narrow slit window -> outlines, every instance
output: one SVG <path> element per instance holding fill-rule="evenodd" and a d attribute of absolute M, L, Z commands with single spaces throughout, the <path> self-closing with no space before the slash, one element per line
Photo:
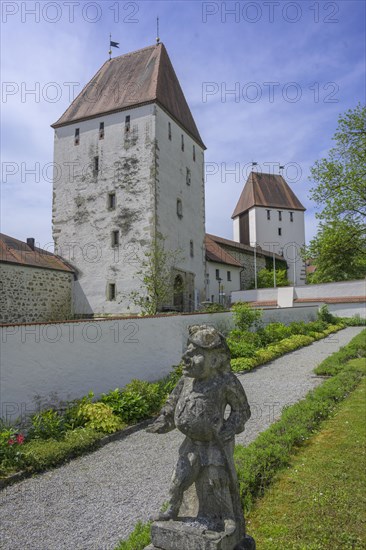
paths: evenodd
<path fill-rule="evenodd" d="M 94 171 L 97 172 L 99 171 L 99 156 L 95 156 L 94 159 Z"/>
<path fill-rule="evenodd" d="M 183 216 L 183 212 L 182 203 L 181 199 L 177 199 L 177 206 L 176 204 L 177 210 L 177 216 L 180 218 L 184 217 Z"/>
<path fill-rule="evenodd" d="M 130 115 L 127 115 L 125 118 L 125 133 L 129 133 L 130 131 Z"/>
<path fill-rule="evenodd" d="M 191 185 L 191 171 L 187 166 L 186 171 L 186 183 L 187 185 Z"/>
<path fill-rule="evenodd" d="M 182 133 L 181 138 L 181 150 L 184 151 L 184 146 L 185 148 L 184 141 L 184 136 Z"/>
<path fill-rule="evenodd" d="M 110 210 L 114 210 L 116 207 L 116 196 L 115 192 L 113 192 L 108 194 L 108 207 Z"/>
<path fill-rule="evenodd" d="M 74 143 L 74 145 L 79 145 L 80 139 L 80 130 L 79 128 L 75 128 Z"/>
<path fill-rule="evenodd" d="M 270 210 L 266 210 L 267 214 L 267 220 L 270 220 Z"/>
<path fill-rule="evenodd" d="M 227 271 L 227 281 L 231 281 L 231 271 Z"/>
<path fill-rule="evenodd" d="M 171 124 L 172 123 L 168 122 L 168 136 L 169 140 L 172 140 L 172 137 Z"/>
<path fill-rule="evenodd" d="M 215 274 L 217 281 L 220 277 L 220 273 L 219 269 L 217 269 L 215 270 Z"/>
<path fill-rule="evenodd" d="M 99 138 L 100 140 L 104 139 L 104 122 L 100 122 L 99 129 Z"/>
<path fill-rule="evenodd" d="M 190 240 L 190 256 L 193 257 L 194 257 L 194 245 L 193 240 Z"/>
<path fill-rule="evenodd" d="M 282 228 L 278 228 L 278 235 L 281 236 L 282 234 Z"/>
<path fill-rule="evenodd" d="M 112 234 L 111 239 L 112 247 L 117 247 L 119 244 L 119 230 L 115 230 L 111 232 L 113 233 Z"/>
<path fill-rule="evenodd" d="M 114 283 L 109 283 L 108 286 L 108 300 L 110 301 L 114 301 L 116 298 L 116 284 Z"/>
<path fill-rule="evenodd" d="M 282 211 L 278 211 L 279 222 L 280 221 L 282 221 Z"/>
<path fill-rule="evenodd" d="M 196 159 L 196 154 L 195 145 L 193 145 L 193 160 L 195 163 Z"/>
<path fill-rule="evenodd" d="M 293 222 L 293 212 L 288 213 L 290 214 L 290 222 Z"/>

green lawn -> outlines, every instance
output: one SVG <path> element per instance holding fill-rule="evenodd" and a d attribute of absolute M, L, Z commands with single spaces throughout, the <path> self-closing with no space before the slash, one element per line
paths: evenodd
<path fill-rule="evenodd" d="M 365 455 L 366 433 L 366 381 L 364 378 L 357 389 L 341 404 L 332 418 L 324 423 L 320 432 L 294 456 L 288 469 L 280 474 L 265 496 L 257 502 L 247 519 L 247 530 L 256 540 L 258 550 L 271 550 L 366 549 L 366 466 Z M 363 359 L 355 359 L 349 363 L 357 364 L 366 361 Z"/>

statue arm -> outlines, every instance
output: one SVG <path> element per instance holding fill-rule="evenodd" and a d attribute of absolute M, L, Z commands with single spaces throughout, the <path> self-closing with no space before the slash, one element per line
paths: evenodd
<path fill-rule="evenodd" d="M 146 431 L 153 433 L 166 433 L 173 430 L 175 428 L 174 417 L 175 408 L 177 404 L 179 397 L 183 387 L 184 381 L 183 376 L 178 382 L 178 383 L 168 397 L 166 402 L 163 408 L 161 409 L 160 414 L 153 424 L 148 427 Z"/>
<path fill-rule="evenodd" d="M 249 420 L 251 413 L 248 401 L 244 390 L 241 384 L 234 374 L 231 374 L 227 390 L 227 402 L 231 409 L 229 417 L 225 421 L 221 433 L 221 437 L 225 440 L 232 439 L 235 435 L 244 431 L 245 423 Z"/>

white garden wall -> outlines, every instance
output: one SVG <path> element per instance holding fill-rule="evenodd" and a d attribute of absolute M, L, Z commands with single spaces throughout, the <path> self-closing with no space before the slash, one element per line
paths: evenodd
<path fill-rule="evenodd" d="M 172 366 L 179 363 L 186 344 L 188 326 L 194 324 L 211 323 L 221 330 L 232 328 L 232 313 L 225 313 L 163 316 L 154 318 L 133 318 L 68 322 L 62 323 L 1 326 L 1 363 L 0 392 L 1 416 L 11 422 L 35 411 L 33 399 L 36 394 L 47 399 L 53 392 L 62 400 L 80 397 L 93 390 L 96 395 L 127 384 L 131 379 L 136 378 L 152 381 L 160 378 L 169 373 Z M 263 319 L 265 323 L 276 320 L 286 323 L 296 320 L 310 320 L 316 317 L 316 307 L 307 306 L 302 308 L 289 308 L 265 310 Z"/>

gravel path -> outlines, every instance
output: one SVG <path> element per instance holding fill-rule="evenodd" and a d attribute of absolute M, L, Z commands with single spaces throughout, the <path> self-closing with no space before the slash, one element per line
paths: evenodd
<path fill-rule="evenodd" d="M 126 537 L 139 519 L 145 521 L 166 501 L 171 472 L 176 461 L 178 447 L 184 436 L 175 430 L 169 434 L 157 435 L 139 431 L 120 441 L 112 442 L 94 453 L 78 458 L 59 468 L 16 484 L 0 492 L 0 548 L 7 550 L 87 550 L 113 550 L 119 540 Z M 350 327 L 302 349 L 278 359 L 267 365 L 240 376 L 252 408 L 252 419 L 247 423 L 246 431 L 237 438 L 237 442 L 247 444 L 279 417 L 283 406 L 297 401 L 323 381 L 312 373 L 313 368 L 327 356 L 346 344 L 361 331 L 362 327 Z"/>

